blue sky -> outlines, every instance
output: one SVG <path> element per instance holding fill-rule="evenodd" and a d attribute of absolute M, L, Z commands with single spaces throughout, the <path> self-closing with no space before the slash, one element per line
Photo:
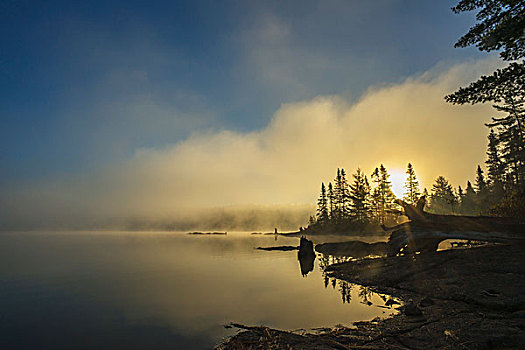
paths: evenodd
<path fill-rule="evenodd" d="M 338 1 L 7 1 L 0 3 L 0 116 L 2 125 L 0 136 L 1 183 L 39 179 L 57 174 L 89 171 L 132 156 L 138 148 L 159 148 L 179 142 L 196 130 L 225 129 L 239 131 L 257 130 L 265 126 L 281 104 L 309 99 L 319 95 L 340 95 L 353 102 L 371 86 L 399 82 L 408 76 L 422 72 L 441 62 L 453 63 L 482 55 L 473 49 L 453 49 L 453 43 L 474 22 L 471 15 L 455 15 L 449 10 L 455 1 L 414 0 Z"/>

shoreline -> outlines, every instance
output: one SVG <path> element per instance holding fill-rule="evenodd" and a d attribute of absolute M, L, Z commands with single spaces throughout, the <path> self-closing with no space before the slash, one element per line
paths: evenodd
<path fill-rule="evenodd" d="M 262 326 L 254 327 L 242 326 L 243 330 L 216 347 L 216 349 L 348 349 L 438 349 L 442 348 L 455 349 L 525 349 L 525 246 L 493 245 L 466 249 L 447 250 L 422 254 L 359 260 L 331 265 L 326 270 L 327 276 L 369 287 L 376 292 L 388 294 L 402 299 L 405 305 L 399 314 L 391 318 L 360 322 L 337 328 L 327 328 L 322 332 L 298 334 Z"/>

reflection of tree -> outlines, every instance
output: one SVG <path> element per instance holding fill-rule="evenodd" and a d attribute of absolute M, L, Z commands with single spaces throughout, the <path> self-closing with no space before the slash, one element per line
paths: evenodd
<path fill-rule="evenodd" d="M 351 301 L 351 294 L 352 286 L 350 283 L 343 281 L 339 280 L 339 290 L 341 294 L 343 305 L 346 301 L 346 303 L 350 303 Z"/>
<path fill-rule="evenodd" d="M 370 300 L 375 293 L 372 292 L 369 287 L 364 286 L 360 286 L 359 295 L 358 293 L 359 296 L 362 300 L 362 302 L 368 305 L 371 305 L 372 303 Z"/>
<path fill-rule="evenodd" d="M 339 263 L 351 261 L 352 257 L 343 256 L 337 257 L 338 256 L 327 255 L 321 254 L 319 258 L 319 266 L 322 272 L 323 271 L 330 265 Z"/>
<path fill-rule="evenodd" d="M 326 289 L 330 283 L 332 288 L 336 290 L 336 286 L 341 295 L 342 301 L 344 303 L 350 303 L 352 298 L 351 292 L 355 285 L 351 283 L 328 276 L 325 271 L 327 267 L 333 264 L 350 261 L 353 258 L 345 257 L 337 257 L 329 255 L 321 255 L 319 258 L 319 266 L 323 274 L 323 281 Z M 394 304 L 399 306 L 399 302 L 394 299 L 390 296 L 376 293 L 372 291 L 370 287 L 364 286 L 359 286 L 358 296 L 362 303 L 369 305 L 372 305 L 372 300 L 373 296 L 379 296 L 383 301 L 385 306 L 392 308 Z"/>

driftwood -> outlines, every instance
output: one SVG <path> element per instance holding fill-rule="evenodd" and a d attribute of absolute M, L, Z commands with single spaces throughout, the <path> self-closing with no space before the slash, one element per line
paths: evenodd
<path fill-rule="evenodd" d="M 500 243 L 525 243 L 525 224 L 518 219 L 514 218 L 479 216 L 440 215 L 424 212 L 425 198 L 423 195 L 415 206 L 400 200 L 396 202 L 403 207 L 405 215 L 411 220 L 390 228 L 382 227 L 391 233 L 389 240 L 389 255 L 395 255 L 402 251 L 435 251 L 441 241 L 448 239 L 461 239 Z"/>

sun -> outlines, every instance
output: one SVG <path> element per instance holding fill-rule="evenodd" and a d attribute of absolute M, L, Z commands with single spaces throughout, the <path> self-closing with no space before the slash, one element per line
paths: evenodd
<path fill-rule="evenodd" d="M 390 179 L 392 187 L 393 192 L 397 198 L 402 198 L 404 194 L 404 184 L 406 179 L 406 175 L 404 171 L 400 169 L 394 169 L 390 171 Z"/>

